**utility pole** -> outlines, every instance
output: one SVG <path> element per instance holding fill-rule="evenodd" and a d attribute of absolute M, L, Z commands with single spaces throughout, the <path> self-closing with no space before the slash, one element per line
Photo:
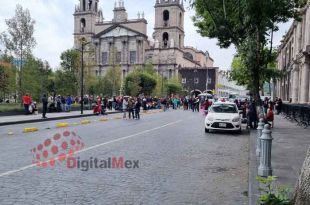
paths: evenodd
<path fill-rule="evenodd" d="M 83 38 L 81 40 L 81 51 L 80 49 L 81 53 L 81 115 L 83 114 L 84 106 L 84 49 L 86 45 L 90 43 L 91 42 L 86 42 L 86 40 L 87 39 Z"/>
<path fill-rule="evenodd" d="M 84 102 L 84 82 L 83 84 L 84 80 L 84 62 L 83 58 L 84 52 L 84 44 L 82 41 L 82 46 L 81 61 L 81 115 L 83 114 Z"/>
<path fill-rule="evenodd" d="M 195 63 L 194 77 L 194 95 L 196 98 L 196 86 L 197 82 L 196 84 L 197 72 L 196 65 Z"/>

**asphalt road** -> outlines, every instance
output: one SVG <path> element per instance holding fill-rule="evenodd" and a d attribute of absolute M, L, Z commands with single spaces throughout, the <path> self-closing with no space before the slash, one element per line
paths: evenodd
<path fill-rule="evenodd" d="M 248 187 L 248 134 L 245 130 L 241 135 L 228 133 L 204 133 L 204 118 L 200 114 L 182 110 L 170 111 L 164 112 L 158 112 L 151 114 L 143 114 L 140 120 L 127 120 L 119 119 L 120 114 L 108 116 L 109 121 L 98 121 L 104 117 L 92 117 L 87 119 L 96 121 L 89 124 L 79 124 L 83 119 L 73 119 L 64 121 L 73 125 L 66 128 L 54 128 L 57 121 L 23 125 L 5 126 L 0 128 L 0 204 L 113 204 L 117 205 L 142 204 L 148 204 L 152 205 L 163 204 L 171 205 L 176 204 L 237 205 L 247 204 L 248 200 L 246 194 Z M 38 152 L 41 162 L 56 158 L 55 166 L 39 167 L 32 163 Z M 77 148 L 77 153 L 68 160 L 61 161 L 57 160 L 60 153 L 68 153 L 71 147 Z M 23 127 L 38 127 L 40 131 L 32 133 L 22 133 Z M 73 159 L 80 162 L 80 168 L 74 166 Z M 58 146 L 58 152 L 51 152 L 53 146 Z M 42 154 L 44 150 L 48 151 L 48 156 Z M 121 169 L 121 158 L 125 164 Z M 47 139 L 51 139 L 50 143 L 44 143 Z M 63 141 L 67 141 L 67 146 L 63 146 Z M 60 139 L 54 137 L 60 133 Z M 43 145 L 42 149 L 38 147 L 39 143 Z M 111 164 L 117 168 L 108 168 Z M 94 159 L 99 159 L 96 166 Z M 84 148 L 80 149 L 83 142 Z M 71 144 L 72 138 L 75 144 Z M 113 163 L 109 163 L 109 157 Z"/>

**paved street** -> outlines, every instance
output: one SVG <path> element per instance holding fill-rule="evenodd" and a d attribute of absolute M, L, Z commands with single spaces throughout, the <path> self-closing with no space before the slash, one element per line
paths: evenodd
<path fill-rule="evenodd" d="M 246 194 L 248 187 L 248 134 L 245 130 L 241 135 L 226 133 L 215 133 L 205 134 L 203 124 L 204 117 L 199 114 L 180 110 L 176 111 L 156 112 L 152 114 L 142 114 L 140 121 L 119 119 L 120 114 L 108 115 L 109 121 L 100 121 L 102 117 L 91 117 L 87 119 L 99 121 L 78 126 L 82 119 L 70 119 L 70 120 L 8 126 L 0 127 L 0 204 L 113 204 L 117 205 L 126 204 L 182 204 L 235 205 L 247 204 L 248 200 Z M 122 157 L 126 160 L 139 161 L 139 167 L 126 169 L 93 168 L 89 168 L 87 172 L 77 168 L 71 169 L 67 168 L 66 162 L 56 162 L 55 167 L 39 168 L 32 164 L 33 154 L 29 151 L 48 138 L 52 138 L 55 134 L 73 130 L 86 146 L 75 155 L 76 159 L 85 160 L 96 159 L 105 160 L 111 157 Z M 34 126 L 40 128 L 39 132 L 29 133 L 22 133 L 22 128 Z M 68 122 L 76 125 L 66 128 L 55 128 L 56 122 Z M 7 135 L 10 130 L 14 135 Z"/>

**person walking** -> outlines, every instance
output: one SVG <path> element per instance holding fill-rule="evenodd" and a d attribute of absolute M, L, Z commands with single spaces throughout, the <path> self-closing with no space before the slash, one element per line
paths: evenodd
<path fill-rule="evenodd" d="M 48 104 L 48 99 L 46 95 L 47 94 L 43 94 L 43 96 L 41 100 L 42 104 L 42 118 L 48 118 L 46 116 Z"/>
<path fill-rule="evenodd" d="M 124 98 L 122 104 L 123 115 L 123 119 L 127 119 L 126 114 L 128 107 L 128 103 L 126 99 L 127 98 Z"/>
<path fill-rule="evenodd" d="M 26 115 L 29 114 L 29 107 L 31 103 L 31 98 L 27 93 L 24 97 L 23 95 L 23 100 L 24 110 Z"/>

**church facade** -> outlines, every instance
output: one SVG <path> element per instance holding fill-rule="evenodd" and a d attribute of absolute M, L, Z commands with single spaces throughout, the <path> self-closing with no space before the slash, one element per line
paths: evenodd
<path fill-rule="evenodd" d="M 123 0 L 116 2 L 113 10 L 114 16 L 111 21 L 104 21 L 102 11 L 99 7 L 99 0 L 80 0 L 79 5 L 76 6 L 74 16 L 74 43 L 75 47 L 79 47 L 80 43 L 79 39 L 85 38 L 87 42 L 91 42 L 90 45 L 94 51 L 94 55 L 90 58 L 94 63 L 89 72 L 94 75 L 101 76 L 105 75 L 108 68 L 116 66 L 120 66 L 124 76 L 137 67 L 142 66 L 148 63 L 152 64 L 155 70 L 166 77 L 171 78 L 179 74 L 179 70 L 183 68 L 194 68 L 192 69 L 213 67 L 213 61 L 208 52 L 204 52 L 188 46 L 184 46 L 185 31 L 184 30 L 184 11 L 183 1 L 179 0 L 156 0 L 155 5 L 155 21 L 154 30 L 152 38 L 147 37 L 147 21 L 143 13 L 139 13 L 137 19 L 129 19 L 125 7 Z"/>

